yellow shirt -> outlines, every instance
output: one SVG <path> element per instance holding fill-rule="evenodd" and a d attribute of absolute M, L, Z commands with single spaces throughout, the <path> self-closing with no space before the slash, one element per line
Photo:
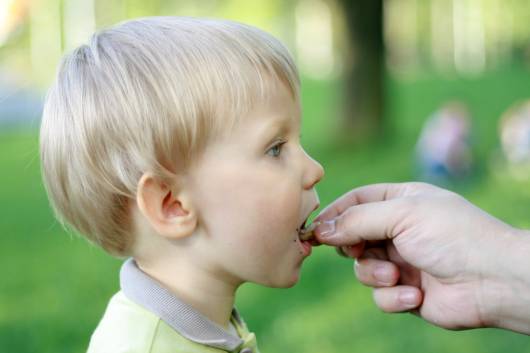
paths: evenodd
<path fill-rule="evenodd" d="M 244 322 L 240 317 L 236 309 L 233 310 L 230 321 L 237 332 L 237 336 L 225 330 L 199 313 L 190 306 L 180 301 L 153 279 L 141 271 L 131 259 L 124 263 L 120 275 L 120 279 L 122 290 L 113 296 L 110 301 L 103 317 L 91 338 L 87 353 L 218 353 L 223 352 L 246 353 L 259 353 L 255 335 L 249 332 Z"/>

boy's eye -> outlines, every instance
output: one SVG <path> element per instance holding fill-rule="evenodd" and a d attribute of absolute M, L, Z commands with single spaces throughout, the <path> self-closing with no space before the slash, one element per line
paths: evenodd
<path fill-rule="evenodd" d="M 280 154 L 283 146 L 285 142 L 280 142 L 282 143 L 279 143 L 270 148 L 267 152 L 267 154 L 273 157 L 278 157 Z"/>

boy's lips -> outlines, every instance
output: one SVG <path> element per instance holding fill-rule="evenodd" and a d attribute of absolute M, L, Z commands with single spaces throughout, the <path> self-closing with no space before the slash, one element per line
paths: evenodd
<path fill-rule="evenodd" d="M 312 252 L 312 246 L 310 242 L 306 241 L 299 240 L 302 249 L 302 253 L 304 257 L 310 256 Z"/>
<path fill-rule="evenodd" d="M 312 248 L 312 243 L 310 238 L 306 238 L 304 235 L 306 234 L 306 229 L 307 221 L 313 211 L 314 212 L 319 206 L 319 204 L 316 204 L 312 210 L 306 217 L 300 226 L 296 231 L 297 231 L 298 235 L 298 239 L 302 247 L 304 256 L 308 256 L 311 254 Z"/>
<path fill-rule="evenodd" d="M 307 221 L 311 214 L 312 213 L 320 206 L 317 203 L 305 218 L 302 223 L 296 230 L 300 236 L 306 233 L 307 231 L 306 227 L 307 225 Z M 304 241 L 309 239 L 305 239 L 302 237 L 299 238 Z M 311 225 L 310 224 L 309 229 L 311 229 Z"/>

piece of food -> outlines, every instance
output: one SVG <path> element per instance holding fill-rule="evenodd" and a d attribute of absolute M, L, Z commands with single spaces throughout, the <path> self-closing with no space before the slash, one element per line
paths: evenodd
<path fill-rule="evenodd" d="M 319 222 L 315 222 L 306 227 L 302 228 L 300 232 L 300 239 L 303 241 L 308 241 L 315 238 L 314 229 L 318 226 Z"/>

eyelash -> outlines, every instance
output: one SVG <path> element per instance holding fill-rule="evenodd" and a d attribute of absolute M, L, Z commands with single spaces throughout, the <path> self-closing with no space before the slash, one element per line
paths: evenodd
<path fill-rule="evenodd" d="M 274 158 L 278 158 L 282 151 L 282 148 L 286 141 L 281 141 L 283 142 L 280 142 L 271 147 L 267 152 L 270 156 L 269 152 L 275 150 L 273 149 L 279 148 L 278 154 L 276 155 L 270 155 Z"/>

